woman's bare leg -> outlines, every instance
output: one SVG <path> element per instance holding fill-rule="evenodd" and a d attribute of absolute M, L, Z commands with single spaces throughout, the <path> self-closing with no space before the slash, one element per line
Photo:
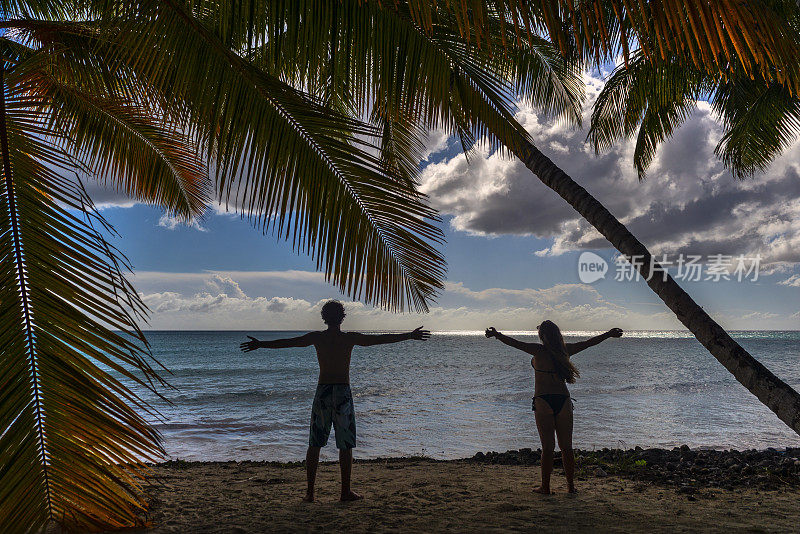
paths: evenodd
<path fill-rule="evenodd" d="M 568 399 L 559 413 L 555 418 L 555 430 L 557 437 L 568 487 L 568 490 L 571 494 L 576 492 L 574 484 L 575 462 L 574 453 L 572 445 L 573 423 L 573 413 L 572 402 Z"/>
<path fill-rule="evenodd" d="M 535 416 L 537 427 L 539 433 L 542 446 L 541 467 L 542 479 L 541 486 L 533 491 L 545 494 L 550 494 L 550 480 L 553 467 L 553 459 L 555 444 L 555 420 L 551 409 L 547 403 L 537 398 Z"/>

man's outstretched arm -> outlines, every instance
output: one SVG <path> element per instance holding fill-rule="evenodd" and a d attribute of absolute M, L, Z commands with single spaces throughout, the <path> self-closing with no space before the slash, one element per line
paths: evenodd
<path fill-rule="evenodd" d="M 304 335 L 296 337 L 266 341 L 259 340 L 251 336 L 246 336 L 251 340 L 240 344 L 240 349 L 244 352 L 249 352 L 261 348 L 274 348 L 272 349 L 295 347 L 305 347 L 313 345 L 315 337 L 315 332 L 311 332 Z"/>
<path fill-rule="evenodd" d="M 422 326 L 410 332 L 395 334 L 378 334 L 374 335 L 370 334 L 352 333 L 353 345 L 364 346 L 368 346 L 392 343 L 409 340 L 427 340 L 430 336 L 430 331 L 426 330 L 425 331 Z"/>
<path fill-rule="evenodd" d="M 607 339 L 614 337 L 622 337 L 623 331 L 619 328 L 614 328 L 607 332 L 580 342 L 574 343 L 566 343 L 566 345 L 569 355 L 573 355 L 581 351 L 598 344 Z"/>

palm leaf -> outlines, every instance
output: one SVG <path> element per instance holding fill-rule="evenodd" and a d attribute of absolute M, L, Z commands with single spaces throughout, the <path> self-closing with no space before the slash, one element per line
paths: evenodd
<path fill-rule="evenodd" d="M 2 44 L 21 58 L 22 64 L 17 70 L 17 77 L 28 93 L 50 104 L 45 129 L 50 138 L 72 155 L 82 170 L 96 177 L 102 182 L 134 199 L 164 207 L 170 215 L 186 220 L 203 214 L 211 200 L 208 172 L 197 150 L 177 124 L 178 118 L 165 114 L 163 105 L 137 87 L 134 73 L 110 69 L 102 57 L 92 52 L 98 49 L 95 32 L 81 24 L 20 20 L 15 27 L 14 35 L 19 41 L 2 40 Z M 23 45 L 19 40 L 30 43 L 34 48 Z"/>
<path fill-rule="evenodd" d="M 267 11 L 267 44 L 251 51 L 256 63 L 267 69 L 277 69 L 285 79 L 298 86 L 308 87 L 331 73 L 332 86 L 348 88 L 356 111 L 362 113 L 371 106 L 379 111 L 378 118 L 390 117 L 416 121 L 421 129 L 442 129 L 460 138 L 465 150 L 470 150 L 476 138 L 485 138 L 496 148 L 503 147 L 493 132 L 512 127 L 517 95 L 522 95 L 547 116 L 567 118 L 570 122 L 579 123 L 583 86 L 579 65 L 563 57 L 544 39 L 534 36 L 529 40 L 516 41 L 511 25 L 505 25 L 493 10 L 485 26 L 494 46 L 481 48 L 476 45 L 477 37 L 466 39 L 458 33 L 456 21 L 445 13 L 437 16 L 437 22 L 427 32 L 414 20 L 413 7 L 403 2 L 395 2 L 391 9 L 374 4 L 363 6 L 357 1 L 335 3 L 337 8 L 322 0 L 303 0 L 290 3 L 274 2 L 275 6 Z M 494 128 L 484 128 L 481 121 L 494 114 Z M 505 46 L 503 53 L 492 54 L 490 49 Z"/>
<path fill-rule="evenodd" d="M 676 62 L 651 62 L 642 54 L 637 53 L 627 65 L 623 65 L 614 70 L 595 101 L 590 127 L 587 138 L 597 152 L 610 148 L 618 139 L 637 136 L 633 161 L 641 180 L 646 176 L 646 171 L 661 143 L 672 135 L 676 128 L 684 122 L 695 108 L 698 99 L 713 88 L 714 79 L 705 73 Z"/>
<path fill-rule="evenodd" d="M 591 123 L 587 138 L 597 152 L 608 149 L 619 139 L 636 135 L 636 145 L 633 156 L 633 162 L 641 180 L 645 178 L 647 169 L 656 153 L 658 146 L 671 136 L 677 127 L 683 124 L 697 105 L 697 99 L 713 90 L 714 79 L 703 72 L 677 62 L 651 62 L 642 54 L 637 53 L 628 64 L 616 68 L 598 96 L 593 108 Z"/>
<path fill-rule="evenodd" d="M 750 176 L 757 172 L 765 172 L 772 161 L 795 141 L 800 131 L 800 99 L 792 95 L 788 89 L 778 83 L 768 83 L 761 79 L 740 78 L 722 83 L 717 87 L 712 99 L 712 108 L 721 119 L 725 133 L 715 149 L 715 154 L 722 159 L 725 165 L 739 178 Z"/>
<path fill-rule="evenodd" d="M 296 250 L 311 254 L 328 279 L 349 295 L 394 309 L 427 309 L 427 301 L 442 287 L 443 259 L 433 246 L 443 238 L 435 223 L 435 213 L 416 190 L 400 178 L 388 175 L 375 146 L 367 140 L 380 138 L 380 131 L 373 126 L 341 114 L 267 72 L 261 71 L 232 49 L 184 5 L 177 2 L 151 2 L 147 18 L 133 15 L 123 22 L 114 43 L 118 50 L 117 58 L 164 95 L 167 101 L 186 102 L 193 119 L 190 135 L 213 155 L 218 194 L 260 227 L 292 241 Z M 155 55 L 149 52 L 155 47 L 170 47 L 174 54 Z"/>
<path fill-rule="evenodd" d="M 621 51 L 626 59 L 637 49 L 651 60 L 671 61 L 676 58 L 682 63 L 712 75 L 726 75 L 740 69 L 749 77 L 759 74 L 787 86 L 794 93 L 800 89 L 800 67 L 796 60 L 800 51 L 791 21 L 796 18 L 798 7 L 795 2 L 781 1 L 752 3 L 733 0 L 660 0 L 656 2 L 637 2 L 630 0 L 541 0 L 529 3 L 530 9 L 538 14 L 552 41 L 566 51 L 577 48 L 585 59 L 601 63 L 612 60 Z"/>
<path fill-rule="evenodd" d="M 671 136 L 696 107 L 698 99 L 708 99 L 712 104 L 712 110 L 720 117 L 724 134 L 715 151 L 729 170 L 739 178 L 766 171 L 770 163 L 794 141 L 800 131 L 800 101 L 784 86 L 776 82 L 768 83 L 760 78 L 751 79 L 740 70 L 727 78 L 709 74 L 678 62 L 651 62 L 641 54 L 636 54 L 628 64 L 615 69 L 595 102 L 588 138 L 597 152 L 610 148 L 618 139 L 637 136 L 634 160 L 640 179 L 644 178 L 659 145 Z"/>
<path fill-rule="evenodd" d="M 135 383 L 144 388 L 159 377 L 148 362 L 149 351 L 135 320 L 143 315 L 144 305 L 123 275 L 125 261 L 103 238 L 95 225 L 101 222 L 78 185 L 62 176 L 72 165 L 72 157 L 40 136 L 47 119 L 37 95 L 31 95 L 18 80 L 16 68 L 5 62 L 0 73 L 0 148 L 2 159 L 2 196 L 0 200 L 0 387 L 0 523 L 10 530 L 37 530 L 53 518 L 70 530 L 96 530 L 141 525 L 145 502 L 141 490 L 145 460 L 155 460 L 163 454 L 158 435 L 141 416 L 150 409 L 126 384 Z"/>

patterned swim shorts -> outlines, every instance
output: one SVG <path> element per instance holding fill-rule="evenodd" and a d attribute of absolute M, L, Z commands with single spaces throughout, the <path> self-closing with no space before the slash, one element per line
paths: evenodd
<path fill-rule="evenodd" d="M 309 442 L 310 447 L 324 447 L 327 443 L 332 425 L 335 431 L 336 447 L 340 449 L 350 449 L 356 446 L 356 429 L 352 395 L 349 384 L 318 384 L 312 408 Z"/>

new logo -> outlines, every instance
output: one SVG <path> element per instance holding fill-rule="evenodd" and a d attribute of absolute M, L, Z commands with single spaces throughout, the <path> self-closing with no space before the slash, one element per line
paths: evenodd
<path fill-rule="evenodd" d="M 608 271 L 608 263 L 600 256 L 591 252 L 583 252 L 580 256 L 578 262 L 578 274 L 579 278 L 582 283 L 590 284 L 605 277 Z"/>

